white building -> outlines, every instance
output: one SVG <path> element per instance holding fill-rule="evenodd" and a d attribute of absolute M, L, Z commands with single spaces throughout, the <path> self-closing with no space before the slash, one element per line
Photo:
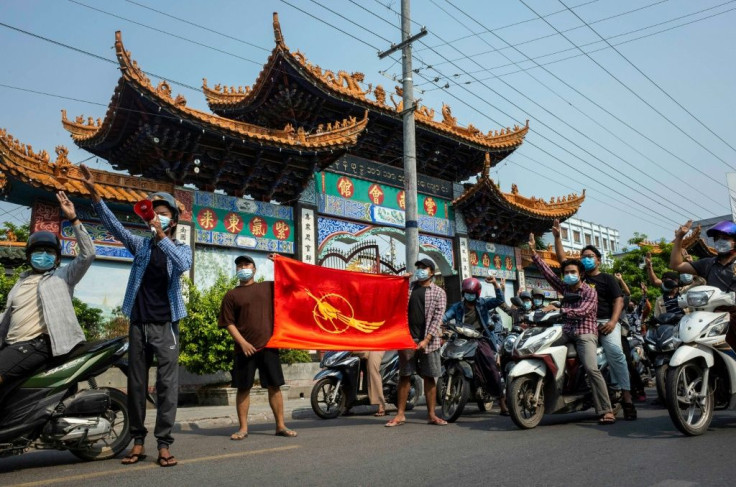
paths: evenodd
<path fill-rule="evenodd" d="M 561 240 L 566 251 L 578 253 L 587 245 L 593 245 L 602 253 L 601 262 L 604 265 L 612 265 L 611 254 L 620 251 L 619 235 L 619 231 L 615 229 L 610 228 L 594 223 L 574 218 L 570 218 L 564 222 L 560 223 L 561 235 Z"/>

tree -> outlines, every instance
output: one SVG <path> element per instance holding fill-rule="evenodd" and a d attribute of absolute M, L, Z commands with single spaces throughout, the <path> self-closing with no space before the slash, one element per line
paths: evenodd
<path fill-rule="evenodd" d="M 28 223 L 19 226 L 7 221 L 0 227 L 0 241 L 10 241 L 27 242 L 30 234 L 30 224 Z"/>
<path fill-rule="evenodd" d="M 655 298 L 661 295 L 661 290 L 652 285 L 649 281 L 644 263 L 644 259 L 647 253 L 652 251 L 652 246 L 648 245 L 639 245 L 647 239 L 647 235 L 635 232 L 633 238 L 627 242 L 634 248 L 626 254 L 614 262 L 611 270 L 615 273 L 621 273 L 624 280 L 630 289 L 632 294 L 632 301 L 638 302 L 641 297 L 640 283 L 643 282 L 648 286 L 648 293 L 650 300 Z M 652 264 L 655 274 L 659 277 L 668 270 L 670 255 L 672 248 L 672 244 L 665 242 L 663 238 L 659 243 L 660 253 L 651 253 Z"/>
<path fill-rule="evenodd" d="M 72 300 L 76 316 L 87 340 L 91 341 L 100 339 L 103 335 L 103 331 L 102 327 L 103 321 L 103 311 L 98 308 L 92 307 L 74 297 Z"/>

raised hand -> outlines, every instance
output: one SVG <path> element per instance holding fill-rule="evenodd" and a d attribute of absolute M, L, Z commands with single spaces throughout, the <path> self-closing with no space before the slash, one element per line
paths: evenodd
<path fill-rule="evenodd" d="M 642 281 L 640 284 L 641 289 L 643 294 L 646 295 L 648 290 L 647 285 Z"/>
<path fill-rule="evenodd" d="M 622 279 L 623 281 L 622 274 L 618 272 L 613 275 L 617 278 L 615 279 L 617 279 L 621 281 Z"/>
<path fill-rule="evenodd" d="M 685 236 L 690 230 L 692 225 L 692 220 L 688 220 L 685 224 L 679 227 L 675 231 L 675 238 L 681 238 Z"/>
<path fill-rule="evenodd" d="M 551 231 L 554 237 L 555 238 L 559 238 L 561 234 L 560 228 L 560 224 L 559 219 L 555 219 L 551 228 Z"/>
<path fill-rule="evenodd" d="M 56 195 L 58 201 L 61 207 L 62 212 L 67 220 L 72 220 L 76 218 L 76 213 L 75 208 L 72 202 L 71 202 L 63 191 L 59 191 Z"/>
<path fill-rule="evenodd" d="M 648 267 L 652 265 L 651 254 L 651 252 L 647 252 L 645 256 L 645 263 Z"/>
<path fill-rule="evenodd" d="M 101 199 L 96 189 L 95 184 L 94 176 L 86 165 L 82 164 L 80 166 L 80 171 L 83 177 L 82 181 L 90 193 L 94 201 L 97 202 Z"/>

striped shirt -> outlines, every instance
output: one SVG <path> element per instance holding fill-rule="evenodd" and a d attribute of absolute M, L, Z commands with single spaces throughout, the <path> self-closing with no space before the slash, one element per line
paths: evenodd
<path fill-rule="evenodd" d="M 579 301 L 572 303 L 563 303 L 562 307 L 565 319 L 563 330 L 566 334 L 575 335 L 591 334 L 598 335 L 598 330 L 596 317 L 597 313 L 598 297 L 595 290 L 584 282 L 577 290 L 573 291 L 570 286 L 565 284 L 560 278 L 544 261 L 538 254 L 533 254 L 533 262 L 542 273 L 551 286 L 561 294 L 573 292 L 581 296 Z"/>
<path fill-rule="evenodd" d="M 425 300 L 425 337 L 430 334 L 432 338 L 425 351 L 429 353 L 439 349 L 441 345 L 441 330 L 442 322 L 446 307 L 447 300 L 445 291 L 441 288 L 433 283 L 426 289 Z M 419 283 L 415 282 L 410 285 L 409 293 L 411 296 L 411 292 Z"/>

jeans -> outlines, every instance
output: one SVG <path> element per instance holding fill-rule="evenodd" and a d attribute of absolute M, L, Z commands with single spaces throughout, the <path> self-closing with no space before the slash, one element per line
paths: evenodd
<path fill-rule="evenodd" d="M 614 328 L 607 336 L 600 333 L 598 338 L 600 343 L 603 348 L 610 368 L 611 376 L 611 385 L 612 389 L 621 389 L 626 391 L 630 391 L 630 380 L 627 362 L 622 347 L 621 326 L 618 322 Z M 598 325 L 600 326 L 608 322 L 608 320 L 598 320 Z"/>

